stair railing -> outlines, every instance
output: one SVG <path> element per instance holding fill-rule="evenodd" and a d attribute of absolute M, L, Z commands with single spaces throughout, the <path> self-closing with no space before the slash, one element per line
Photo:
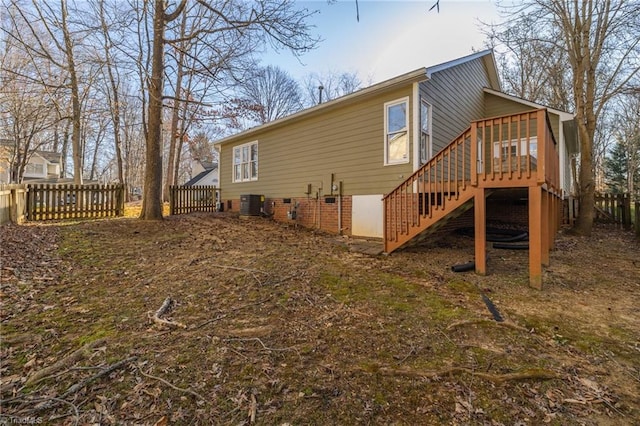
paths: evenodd
<path fill-rule="evenodd" d="M 384 197 L 385 225 L 385 248 L 389 242 L 400 242 L 413 235 L 413 229 L 421 228 L 421 224 L 439 213 L 445 211 L 447 202 L 460 196 L 460 192 L 466 190 L 471 178 L 471 160 L 472 156 L 471 135 L 470 127 L 411 175 L 405 181 Z"/>
<path fill-rule="evenodd" d="M 384 196 L 384 223 L 385 251 L 389 252 L 400 246 L 460 205 L 461 195 L 471 187 L 500 188 L 546 184 L 551 191 L 560 187 L 558 149 L 545 108 L 515 114 L 473 121 L 472 125 L 392 191 Z M 463 199 L 470 198 L 468 192 Z"/>

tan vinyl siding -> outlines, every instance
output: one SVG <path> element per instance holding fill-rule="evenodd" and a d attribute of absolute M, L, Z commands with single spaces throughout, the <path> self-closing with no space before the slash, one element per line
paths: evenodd
<path fill-rule="evenodd" d="M 532 110 L 537 108 L 527 105 L 508 99 L 488 93 L 485 93 L 485 112 L 487 118 L 508 115 Z M 557 142 L 559 143 L 559 134 L 560 118 L 557 114 L 549 113 L 549 117 L 553 134 Z"/>
<path fill-rule="evenodd" d="M 308 184 L 312 185 L 312 197 L 321 186 L 323 196 L 331 192 L 331 173 L 335 183 L 342 181 L 344 195 L 382 194 L 391 190 L 412 172 L 411 157 L 406 164 L 384 166 L 384 103 L 408 97 L 409 132 L 410 136 L 409 156 L 412 157 L 412 120 L 411 83 L 404 88 L 373 97 L 360 102 L 313 114 L 285 125 L 256 132 L 245 138 L 221 146 L 220 177 L 224 199 L 236 199 L 242 194 L 260 194 L 270 197 L 306 197 L 305 192 Z M 233 147 L 252 141 L 258 141 L 258 181 L 232 184 Z"/>
<path fill-rule="evenodd" d="M 470 122 L 476 119 L 483 118 L 484 110 L 484 101 L 483 88 L 491 86 L 482 57 L 433 74 L 431 79 L 420 84 L 420 92 L 422 97 L 432 105 L 432 120 L 433 154 L 437 153 L 470 126 Z"/>

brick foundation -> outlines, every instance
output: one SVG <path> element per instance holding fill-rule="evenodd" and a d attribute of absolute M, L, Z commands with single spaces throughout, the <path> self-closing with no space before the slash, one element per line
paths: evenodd
<path fill-rule="evenodd" d="M 342 230 L 338 229 L 338 207 L 340 198 L 336 196 L 326 196 L 319 199 L 314 197 L 282 198 L 265 198 L 264 211 L 274 219 L 279 222 L 294 224 L 335 234 L 351 235 L 352 203 L 351 196 L 342 196 L 341 217 L 341 224 Z M 510 199 L 496 199 L 487 198 L 487 226 L 500 227 L 515 227 L 528 230 L 528 204 L 526 200 Z M 466 227 L 473 227 L 474 221 L 474 210 L 472 208 L 449 222 L 437 231 L 436 235 L 441 235 Z M 240 212 L 240 199 L 225 200 L 225 211 Z M 292 218 L 291 212 L 295 212 L 295 219 Z"/>
<path fill-rule="evenodd" d="M 276 221 L 285 223 L 298 224 L 308 228 L 315 228 L 329 233 L 351 235 L 351 227 L 352 209 L 351 196 L 325 196 L 318 199 L 314 197 L 282 198 L 265 198 L 264 211 Z M 225 207 L 227 211 L 240 212 L 240 199 L 225 201 Z M 339 229 L 338 210 L 341 209 L 341 230 Z"/>

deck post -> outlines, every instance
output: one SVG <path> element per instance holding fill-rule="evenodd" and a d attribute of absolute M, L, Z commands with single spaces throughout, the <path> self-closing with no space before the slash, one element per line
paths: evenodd
<path fill-rule="evenodd" d="M 541 263 L 545 266 L 549 266 L 549 254 L 552 231 L 554 224 L 554 219 L 551 213 L 552 205 L 551 198 L 552 196 L 547 190 L 541 189 L 541 205 L 542 219 L 541 223 L 542 227 L 541 256 Z"/>
<path fill-rule="evenodd" d="M 470 184 L 473 186 L 477 186 L 478 174 L 479 173 L 478 166 L 478 142 L 477 123 L 471 123 L 470 134 Z"/>
<path fill-rule="evenodd" d="M 477 274 L 484 275 L 486 274 L 486 208 L 485 189 L 480 187 L 476 189 L 474 197 L 474 210 L 475 260 L 475 270 Z"/>
<path fill-rule="evenodd" d="M 529 272 L 530 286 L 542 291 L 542 289 L 542 208 L 542 195 L 543 189 L 539 186 L 530 186 L 528 191 L 529 227 Z"/>

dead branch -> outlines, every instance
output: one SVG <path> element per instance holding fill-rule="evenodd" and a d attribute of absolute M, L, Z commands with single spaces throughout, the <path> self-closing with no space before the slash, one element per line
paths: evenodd
<path fill-rule="evenodd" d="M 211 323 L 216 322 L 227 317 L 232 313 L 243 309 L 249 307 L 262 304 L 270 300 L 272 297 L 268 297 L 257 302 L 246 304 L 238 307 L 231 310 L 225 314 L 220 315 L 214 318 L 207 320 L 191 329 L 198 329 L 203 327 Z"/>
<path fill-rule="evenodd" d="M 51 408 L 62 402 L 66 402 L 65 398 L 78 392 L 92 382 L 104 376 L 108 375 L 114 371 L 125 366 L 131 362 L 137 359 L 137 356 L 133 356 L 115 363 L 96 374 L 88 378 L 69 387 L 63 394 L 56 398 L 49 398 L 46 403 L 40 404 L 34 408 L 36 411 L 40 411 Z"/>
<path fill-rule="evenodd" d="M 223 339 L 224 342 L 239 341 L 255 341 L 259 343 L 265 350 L 272 351 L 293 351 L 297 352 L 296 348 L 292 347 L 282 348 L 273 348 L 267 347 L 261 339 L 256 337 L 252 337 L 254 338 L 229 338 Z"/>
<path fill-rule="evenodd" d="M 268 275 L 268 273 L 263 271 L 253 269 L 238 267 L 229 266 L 216 264 L 207 264 L 207 266 L 217 267 L 218 268 L 234 270 L 247 272 L 251 274 L 256 281 L 257 281 L 259 285 L 262 285 L 262 281 L 255 275 L 258 274 Z"/>
<path fill-rule="evenodd" d="M 476 371 L 462 367 L 453 367 L 441 370 L 427 371 L 423 371 L 406 368 L 395 368 L 381 367 L 373 371 L 384 375 L 395 376 L 401 376 L 425 378 L 431 379 L 444 376 L 450 375 L 467 374 L 487 380 L 498 384 L 510 381 L 543 380 L 549 380 L 561 378 L 558 374 L 547 370 L 537 369 L 530 369 L 515 373 L 497 374 L 492 374 Z"/>
<path fill-rule="evenodd" d="M 482 319 L 475 320 L 466 320 L 455 322 L 449 325 L 446 329 L 449 330 L 459 327 L 468 325 L 481 324 L 488 324 L 495 325 L 529 333 L 529 330 L 521 326 L 509 321 L 497 322 L 492 320 Z"/>
<path fill-rule="evenodd" d="M 92 349 L 106 342 L 106 339 L 98 339 L 86 344 L 55 363 L 49 366 L 35 372 L 29 377 L 25 384 L 27 386 L 35 384 L 48 376 L 50 376 L 57 371 L 74 364 L 83 358 L 90 355 Z"/>
<path fill-rule="evenodd" d="M 161 318 L 165 315 L 171 310 L 175 302 L 168 296 L 164 301 L 159 309 L 155 313 L 151 318 L 157 325 L 181 328 L 187 329 L 186 325 L 176 321 L 168 320 Z"/>
<path fill-rule="evenodd" d="M 255 396 L 252 392 L 251 397 L 251 401 L 248 416 L 250 420 L 250 424 L 254 424 L 255 422 L 256 415 L 257 409 L 257 401 Z"/>
<path fill-rule="evenodd" d="M 199 399 L 204 400 L 204 397 L 190 389 L 186 389 L 178 387 L 172 384 L 166 380 L 162 378 L 146 373 L 138 366 L 136 366 L 141 375 L 151 379 L 159 381 L 164 384 L 175 390 L 193 395 L 194 396 Z"/>

